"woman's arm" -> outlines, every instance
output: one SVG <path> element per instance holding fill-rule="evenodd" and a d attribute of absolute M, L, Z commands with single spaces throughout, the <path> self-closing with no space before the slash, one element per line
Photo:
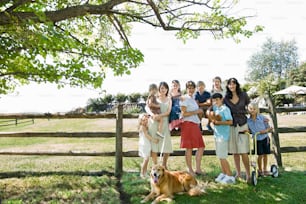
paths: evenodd
<path fill-rule="evenodd" d="M 151 110 L 147 104 L 145 107 L 145 109 L 146 113 L 151 116 L 154 116 L 153 112 Z"/>
<path fill-rule="evenodd" d="M 199 114 L 203 114 L 203 110 L 202 109 L 198 109 L 194 111 L 189 111 L 188 113 L 187 108 L 186 106 L 181 106 L 181 113 L 183 117 L 186 117 Z"/>
<path fill-rule="evenodd" d="M 231 125 L 234 123 L 232 122 L 234 121 L 230 120 L 223 121 L 214 120 L 212 121 L 214 125 Z"/>
<path fill-rule="evenodd" d="M 203 103 L 199 103 L 197 100 L 197 102 L 200 108 L 201 107 L 210 107 L 211 105 L 211 99 L 210 98 L 208 99 L 204 102 Z"/>
<path fill-rule="evenodd" d="M 169 115 L 171 111 L 172 105 L 172 100 L 170 99 L 168 99 L 168 107 L 167 111 L 158 115 L 160 117 L 165 117 Z"/>
<path fill-rule="evenodd" d="M 155 138 L 154 139 L 151 135 L 150 136 L 146 127 L 142 126 L 141 128 L 146 138 L 150 141 L 154 143 L 158 143 L 159 139 Z"/>

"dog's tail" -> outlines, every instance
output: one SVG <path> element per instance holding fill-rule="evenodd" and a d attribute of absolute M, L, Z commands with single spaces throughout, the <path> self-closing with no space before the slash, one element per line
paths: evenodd
<path fill-rule="evenodd" d="M 188 195 L 193 196 L 197 196 L 201 195 L 205 193 L 205 189 L 201 186 L 199 185 L 195 185 L 197 186 L 191 186 L 191 187 L 188 192 Z"/>

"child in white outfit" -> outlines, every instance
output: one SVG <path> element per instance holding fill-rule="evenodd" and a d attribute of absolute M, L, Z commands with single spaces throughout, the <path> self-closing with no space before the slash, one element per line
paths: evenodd
<path fill-rule="evenodd" d="M 145 114 L 140 114 L 139 117 L 138 125 L 139 135 L 139 156 L 143 158 L 143 163 L 142 161 L 140 176 L 141 178 L 145 178 L 147 174 L 147 169 L 149 161 L 149 159 L 151 155 L 151 142 L 157 143 L 160 141 L 159 140 L 149 135 L 148 130 L 148 123 L 149 115 Z"/>

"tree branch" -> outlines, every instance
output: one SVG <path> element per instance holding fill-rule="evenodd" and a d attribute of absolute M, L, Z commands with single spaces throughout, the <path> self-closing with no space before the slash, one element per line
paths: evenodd
<path fill-rule="evenodd" d="M 92 14 L 103 15 L 112 13 L 112 8 L 115 6 L 128 1 L 126 0 L 114 0 L 112 1 L 108 1 L 107 3 L 99 5 L 88 5 L 90 4 L 73 6 L 62 9 L 55 11 L 47 11 L 46 10 L 45 15 L 49 22 L 50 21 L 55 23 L 56 22 L 62 21 L 67 19 L 74 18 L 87 15 L 88 14 Z M 0 15 L 0 25 L 7 25 L 15 23 L 16 19 L 21 22 L 25 20 L 31 20 L 35 22 L 42 22 L 38 16 L 35 13 L 31 12 L 1 12 Z M 23 0 L 26 1 L 28 0 Z"/>
<path fill-rule="evenodd" d="M 25 4 L 26 3 L 30 2 L 34 2 L 34 0 L 19 0 L 17 1 L 10 7 L 5 10 L 5 11 L 10 13 L 11 12 L 16 8 L 20 6 Z M 9 2 L 8 0 L 7 4 Z"/>
<path fill-rule="evenodd" d="M 117 31 L 121 39 L 129 45 L 127 46 L 130 46 L 131 48 L 131 46 L 128 39 L 127 35 L 126 35 L 122 26 L 120 23 L 120 21 L 115 17 L 117 16 L 112 15 L 108 15 L 108 17 L 110 21 L 113 25 Z"/>

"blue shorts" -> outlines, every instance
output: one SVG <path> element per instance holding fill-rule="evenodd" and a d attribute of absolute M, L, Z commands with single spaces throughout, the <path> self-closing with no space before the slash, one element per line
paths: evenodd
<path fill-rule="evenodd" d="M 261 140 L 257 140 L 257 155 L 271 154 L 269 153 L 271 153 L 270 148 L 270 141 L 269 137 L 264 138 L 266 139 Z"/>

